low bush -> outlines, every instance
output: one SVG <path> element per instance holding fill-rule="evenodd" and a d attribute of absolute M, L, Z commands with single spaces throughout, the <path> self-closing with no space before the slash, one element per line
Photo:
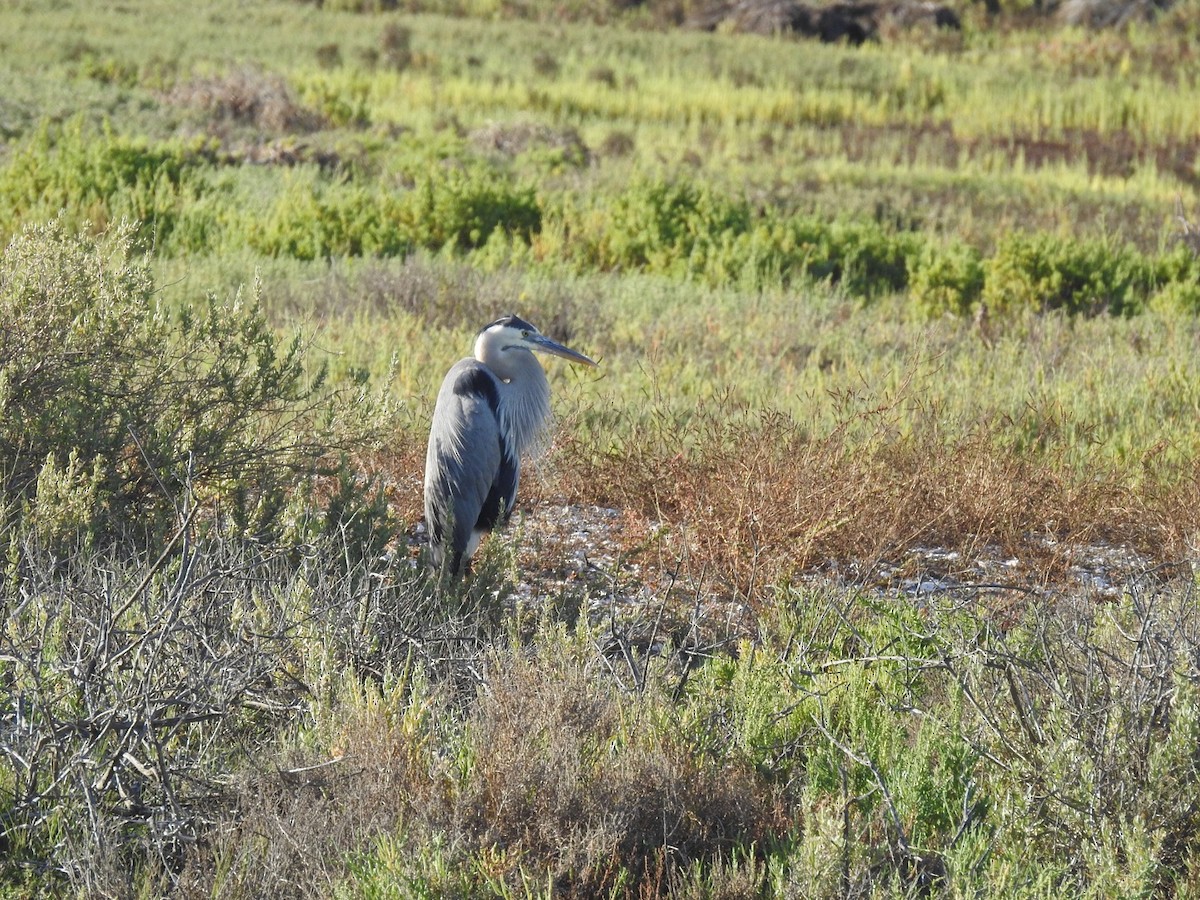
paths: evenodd
<path fill-rule="evenodd" d="M 543 260 L 560 255 L 580 270 L 641 271 L 686 279 L 695 278 L 714 285 L 743 284 L 752 287 L 824 280 L 842 286 L 852 295 L 870 298 L 906 288 L 911 259 L 920 243 L 912 236 L 889 233 L 880 226 L 834 222 L 753 209 L 750 204 L 680 180 L 657 180 L 632 185 L 606 203 L 566 201 L 546 216 L 563 236 L 558 244 L 543 242 Z"/>
<path fill-rule="evenodd" d="M 708 866 L 768 840 L 781 823 L 769 784 L 742 763 L 693 753 L 689 735 L 673 733 L 660 718 L 667 709 L 658 685 L 641 696 L 616 693 L 585 634 L 568 635 L 547 623 L 530 646 L 500 643 L 476 647 L 468 669 L 487 677 L 469 697 L 414 667 L 375 687 L 348 677 L 335 705 L 323 709 L 307 738 L 311 755 L 291 757 L 289 767 L 299 778 L 279 780 L 277 771 L 261 770 L 256 792 L 247 796 L 242 818 L 218 841 L 217 853 L 230 852 L 235 862 L 225 883 L 202 878 L 212 865 L 192 854 L 199 867 L 184 875 L 204 893 L 214 888 L 248 894 L 269 887 L 291 897 L 326 896 L 341 890 L 360 896 L 398 884 L 414 892 L 461 896 L 514 896 L 536 885 L 551 885 L 556 897 L 666 896 L 680 872 L 693 863 Z M 270 882 L 262 881 L 252 836 L 283 828 L 289 836 L 282 858 L 270 858 Z M 320 779 L 319 789 L 304 789 L 307 778 Z"/>
<path fill-rule="evenodd" d="M 60 127 L 44 126 L 15 151 L 0 171 L 0 237 L 11 237 L 26 223 L 40 222 L 61 214 L 66 225 L 77 228 L 86 222 L 99 231 L 126 218 L 136 224 L 135 235 L 143 248 L 167 243 L 184 207 L 205 192 L 202 168 L 209 161 L 210 151 L 204 142 L 157 144 L 126 137 L 105 129 L 96 134 L 78 119 Z"/>
<path fill-rule="evenodd" d="M 199 846 L 211 847 L 241 802 L 236 789 L 248 760 L 274 751 L 278 737 L 304 718 L 314 699 L 331 693 L 330 673 L 384 671 L 402 664 L 414 635 L 432 639 L 445 614 L 415 571 L 336 565 L 356 548 L 334 532 L 298 549 L 251 543 L 189 531 L 173 551 L 157 555 L 79 551 L 67 558 L 42 546 L 32 535 L 9 545 L 0 601 L 7 622 L 0 639 L 0 814 L 0 894 L 29 871 L 53 895 L 166 896 L 179 887 L 187 858 Z M 275 883 L 266 893 L 284 897 L 286 887 Z M 257 835 L 245 848 L 262 850 Z"/>
<path fill-rule="evenodd" d="M 507 173 L 507 160 L 484 162 L 457 146 L 446 157 L 404 161 L 399 175 L 412 183 L 397 191 L 360 180 L 332 181 L 313 169 L 291 174 L 264 222 L 243 223 L 246 241 L 259 252 L 308 260 L 344 256 L 398 256 L 419 249 L 453 252 L 489 271 L 506 262 L 579 272 L 642 272 L 719 286 L 738 285 L 752 290 L 815 282 L 834 284 L 850 296 L 867 300 L 908 292 L 918 310 L 927 315 L 966 315 L 983 303 L 998 317 L 1060 309 L 1072 315 L 1132 314 L 1148 306 L 1191 308 L 1200 280 L 1195 259 L 1182 248 L 1151 256 L 1112 242 L 1060 239 L 1047 234 L 1012 232 L 989 257 L 970 245 L 934 243 L 914 232 L 896 230 L 874 222 L 853 222 L 753 208 L 749 203 L 676 179 L 641 181 L 611 196 L 583 198 L 569 191 L 534 190 Z M 186 223 L 187 235 L 204 225 L 210 218 Z"/>
<path fill-rule="evenodd" d="M 986 261 L 982 299 L 992 311 L 1003 314 L 1025 311 L 1039 312 L 1061 309 L 1073 314 L 1125 314 L 1137 311 L 1144 303 L 1152 285 L 1152 274 L 1147 260 L 1135 251 L 1095 241 L 1085 241 L 1042 234 L 1012 233 L 1001 239 L 995 254 Z"/>
<path fill-rule="evenodd" d="M 417 895 L 578 897 L 927 896 L 938 890 L 982 896 L 1104 895 L 1186 891 L 1198 876 L 1187 850 L 1198 836 L 1195 681 L 1183 663 L 1195 650 L 1195 613 L 1182 595 L 1151 595 L 1138 583 L 1113 611 L 1039 600 L 1006 631 L 998 630 L 973 591 L 919 599 L 814 589 L 782 590 L 751 641 L 723 642 L 694 622 L 679 654 L 643 655 L 616 629 L 582 627 L 570 634 L 546 622 L 527 643 L 514 635 L 456 649 L 458 681 L 411 664 L 373 684 L 348 671 L 292 747 L 281 747 L 271 766 L 253 762 L 234 788 L 235 806 L 190 856 L 179 882 L 184 896 L 252 896 L 270 886 L 280 896 L 374 895 L 397 889 Z M 1149 642 L 1142 650 L 1121 635 L 1129 627 Z"/>
<path fill-rule="evenodd" d="M 1171 312 L 1194 314 L 1200 310 L 1200 253 L 1196 247 L 1180 240 L 1173 248 L 1153 259 L 1151 294 L 1146 305 L 1162 312 Z"/>
<path fill-rule="evenodd" d="M 376 186 L 330 184 L 315 173 L 301 172 L 292 178 L 267 215 L 265 222 L 246 223 L 246 240 L 261 253 L 307 260 L 349 256 L 402 256 L 414 249 L 465 251 L 484 246 L 496 232 L 525 244 L 540 227 L 541 214 L 532 191 L 481 170 L 461 171 L 447 165 L 423 177 L 413 187 L 392 193 Z"/>
<path fill-rule="evenodd" d="M 729 232 L 736 234 L 746 231 L 750 223 L 750 211 L 745 205 L 726 201 L 711 192 L 684 182 L 660 182 L 630 185 L 604 212 L 603 226 L 593 251 L 595 267 L 602 269 L 647 270 L 657 272 L 703 271 L 702 259 L 706 257 L 713 243 Z"/>
<path fill-rule="evenodd" d="M 868 221 L 853 222 L 764 208 L 681 179 L 642 179 L 610 195 L 582 197 L 567 189 L 529 185 L 512 172 L 521 166 L 539 171 L 561 169 L 568 155 L 579 166 L 588 156 L 568 135 L 498 127 L 477 132 L 473 142 L 453 137 L 397 154 L 391 184 L 351 169 L 331 173 L 301 159 L 284 177 L 262 176 L 270 201 L 265 218 L 248 219 L 241 197 L 214 168 L 222 161 L 208 143 L 146 144 L 105 131 L 97 137 L 76 121 L 64 127 L 43 127 L 0 171 L 0 232 L 65 211 L 63 220 L 76 228 L 86 220 L 99 230 L 125 216 L 136 222 L 137 242 L 164 255 L 211 252 L 243 244 L 263 254 L 307 260 L 360 256 L 393 257 L 424 249 L 464 256 L 486 269 L 514 263 L 579 271 L 636 271 L 752 289 L 816 281 L 836 284 L 850 296 L 867 299 L 908 291 L 918 309 L 928 315 L 965 314 L 982 302 L 997 317 L 1059 309 L 1075 315 L 1129 314 L 1147 307 L 1191 310 L 1200 291 L 1200 268 L 1185 246 L 1152 256 L 1111 241 L 1083 240 L 1012 231 L 987 257 L 971 245 L 935 243 L 913 232 Z M 214 114 L 256 122 L 266 98 L 231 83 L 211 89 Z M 526 153 L 530 141 L 549 141 L 544 149 Z"/>
<path fill-rule="evenodd" d="M 921 243 L 913 236 L 902 233 L 890 233 L 878 225 L 871 223 L 826 222 L 821 220 L 798 217 L 786 223 L 787 247 L 783 271 L 797 270 L 809 279 L 841 285 L 852 296 L 869 298 L 904 290 L 908 283 L 912 258 Z"/>
<path fill-rule="evenodd" d="M 418 246 L 429 249 L 452 248 L 461 251 L 482 247 L 494 233 L 499 232 L 525 243 L 541 228 L 541 211 L 532 188 L 517 185 L 497 172 L 477 167 L 464 171 L 447 166 L 437 175 L 420 180 L 412 190 L 402 195 L 396 214 L 396 224 Z"/>
<path fill-rule="evenodd" d="M 251 303 L 223 305 L 210 298 L 205 305 L 173 314 L 155 304 L 156 287 L 146 264 L 133 256 L 133 229 L 123 227 L 101 238 L 71 234 L 59 220 L 26 230 L 9 244 L 0 261 L 0 482 L 4 504 L 26 509 L 39 528 L 65 542 L 106 540 L 121 536 L 145 541 L 174 528 L 190 503 L 200 502 L 231 517 L 250 534 L 277 529 L 286 493 L 313 472 L 317 461 L 336 449 L 338 438 L 321 422 L 330 421 L 332 393 L 320 371 L 307 372 L 300 338 L 282 345 Z"/>
<path fill-rule="evenodd" d="M 973 247 L 955 244 L 942 249 L 931 244 L 926 246 L 916 261 L 910 290 L 913 301 L 924 314 L 931 316 L 944 314 L 967 315 L 978 303 L 983 291 L 985 280 L 984 264 L 980 253 Z"/>
<path fill-rule="evenodd" d="M 390 224 L 396 202 L 364 187 L 330 187 L 314 173 L 302 172 L 289 179 L 262 221 L 246 222 L 246 237 L 249 245 L 259 252 L 273 256 L 285 256 L 303 260 L 326 259 L 331 257 L 373 255 L 386 256 L 403 255 L 413 247 L 407 235 Z"/>
<path fill-rule="evenodd" d="M 963 735 L 989 763 L 981 773 L 980 786 L 994 799 L 1006 798 L 992 819 L 994 837 L 1013 857 L 1038 858 L 1059 875 L 1062 890 L 1089 896 L 1190 895 L 1200 878 L 1193 849 L 1200 838 L 1200 758 L 1197 753 L 1200 718 L 1196 672 L 1190 662 L 1198 650 L 1195 614 L 1188 592 L 1163 591 L 1149 579 L 1130 582 L 1120 602 L 1102 611 L 1087 601 L 1032 604 L 1020 622 L 1006 633 L 958 620 L 943 633 L 953 644 L 963 625 L 974 632 L 975 653 L 943 657 L 963 703 Z"/>

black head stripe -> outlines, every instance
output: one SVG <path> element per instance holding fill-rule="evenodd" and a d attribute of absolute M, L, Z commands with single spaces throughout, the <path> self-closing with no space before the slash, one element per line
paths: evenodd
<path fill-rule="evenodd" d="M 509 327 L 521 330 L 538 331 L 535 327 L 526 321 L 515 315 L 510 314 L 502 317 L 490 323 L 481 330 L 480 333 L 496 326 Z"/>

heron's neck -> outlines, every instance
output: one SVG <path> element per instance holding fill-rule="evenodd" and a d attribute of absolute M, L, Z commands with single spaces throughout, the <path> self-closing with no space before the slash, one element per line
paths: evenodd
<path fill-rule="evenodd" d="M 510 360 L 504 371 L 495 372 L 504 382 L 500 387 L 502 398 L 499 411 L 505 433 L 509 437 L 510 451 L 515 462 L 526 451 L 534 449 L 549 423 L 550 415 L 550 389 L 544 370 L 535 357 L 529 353 L 520 353 Z"/>

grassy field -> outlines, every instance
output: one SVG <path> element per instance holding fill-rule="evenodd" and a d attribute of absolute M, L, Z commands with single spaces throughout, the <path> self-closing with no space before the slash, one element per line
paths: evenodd
<path fill-rule="evenodd" d="M 1195 597 L 1200 518 L 1200 312 L 1198 27 L 1194 0 L 1120 30 L 1080 31 L 1013 7 L 996 19 L 964 6 L 961 32 L 889 26 L 863 47 L 679 27 L 690 5 L 303 2 L 0 2 L 0 549 L 0 897 L 1186 897 L 1200 895 L 1200 620 Z M 551 364 L 555 438 L 523 480 L 518 525 L 488 542 L 469 582 L 439 586 L 419 563 L 422 465 L 433 396 L 480 326 L 511 311 L 602 362 L 596 371 Z"/>

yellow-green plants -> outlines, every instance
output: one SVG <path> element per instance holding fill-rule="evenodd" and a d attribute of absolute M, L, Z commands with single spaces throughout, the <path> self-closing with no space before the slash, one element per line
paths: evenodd
<path fill-rule="evenodd" d="M 121 135 L 107 128 L 97 132 L 76 119 L 61 127 L 42 126 L 0 170 L 0 237 L 16 234 L 22 224 L 40 221 L 65 211 L 66 221 L 76 228 L 86 222 L 100 230 L 127 217 L 137 225 L 135 233 L 144 247 L 167 241 L 185 204 L 205 191 L 197 172 L 209 153 L 204 142 L 157 144 Z"/>
<path fill-rule="evenodd" d="M 698 279 L 714 285 L 741 284 L 756 287 L 810 281 L 827 281 L 841 285 L 849 294 L 870 298 L 904 289 L 908 281 L 909 260 L 920 246 L 918 237 L 889 231 L 874 223 L 829 222 L 806 215 L 752 207 L 748 201 L 681 179 L 635 181 L 615 196 L 599 200 L 567 197 L 564 201 L 547 200 L 545 205 L 555 210 L 546 217 L 571 239 L 558 245 L 546 244 L 580 269 L 642 271 L 685 279 Z"/>
<path fill-rule="evenodd" d="M 934 244 L 927 244 L 916 260 L 910 287 L 912 299 L 919 309 L 927 315 L 953 314 L 966 315 L 978 302 L 984 287 L 984 267 L 979 251 L 968 245 L 956 244 L 941 249 Z"/>
<path fill-rule="evenodd" d="M 1084 241 L 1042 233 L 1032 234 L 1013 232 L 1001 240 L 996 252 L 985 264 L 985 281 L 981 296 L 990 309 L 998 313 L 1039 312 L 1061 308 L 1071 313 L 1093 314 L 1103 312 L 1118 314 L 1133 312 L 1144 302 L 1152 283 L 1151 272 L 1144 257 L 1132 250 L 1096 241 Z"/>
<path fill-rule="evenodd" d="M 389 222 L 395 206 L 395 200 L 361 186 L 330 186 L 313 172 L 304 171 L 288 178 L 263 221 L 246 221 L 245 226 L 248 244 L 262 254 L 308 260 L 325 259 L 335 256 L 400 255 L 412 248 L 411 241 Z"/>
<path fill-rule="evenodd" d="M 248 244 L 264 254 L 308 260 L 352 256 L 400 256 L 417 249 L 464 251 L 484 246 L 495 231 L 526 243 L 540 227 L 541 213 L 531 189 L 514 184 L 511 180 L 477 166 L 466 172 L 447 164 L 423 175 L 411 188 L 391 189 L 378 184 L 332 182 L 309 170 L 289 178 L 263 223 L 256 221 L 244 223 Z"/>
<path fill-rule="evenodd" d="M 1174 313 L 1194 314 L 1200 310 L 1200 257 L 1194 249 L 1181 242 L 1155 259 L 1153 289 L 1146 306 L 1164 313 Z"/>
<path fill-rule="evenodd" d="M 728 201 L 707 190 L 682 181 L 658 181 L 632 184 L 604 210 L 603 220 L 604 226 L 596 248 L 594 265 L 600 268 L 645 269 L 662 272 L 704 270 L 702 261 L 712 242 L 726 232 L 741 233 L 749 227 L 750 211 L 744 204 Z"/>
<path fill-rule="evenodd" d="M 6 501 L 37 500 L 32 513 L 68 510 L 81 538 L 140 533 L 144 538 L 171 526 L 191 499 L 222 500 L 227 511 L 258 508 L 260 499 L 293 483 L 336 443 L 319 425 L 319 412 L 331 395 L 320 372 L 306 372 L 300 338 L 282 344 L 251 304 L 219 304 L 213 300 L 175 314 L 155 304 L 155 284 L 146 264 L 133 255 L 131 227 L 98 238 L 73 234 L 58 220 L 27 230 L 12 241 L 0 261 L 0 464 L 4 473 L 3 492 Z M 83 493 L 75 502 L 64 496 L 75 483 Z M 256 528 L 271 528 L 274 514 L 255 523 Z"/>
<path fill-rule="evenodd" d="M 462 251 L 483 246 L 495 231 L 500 231 L 525 242 L 541 227 L 541 212 L 532 189 L 518 184 L 502 172 L 476 165 L 463 170 L 449 166 L 419 181 L 412 190 L 401 195 L 395 221 L 401 231 L 409 235 L 414 245 L 430 249 L 450 248 Z"/>

